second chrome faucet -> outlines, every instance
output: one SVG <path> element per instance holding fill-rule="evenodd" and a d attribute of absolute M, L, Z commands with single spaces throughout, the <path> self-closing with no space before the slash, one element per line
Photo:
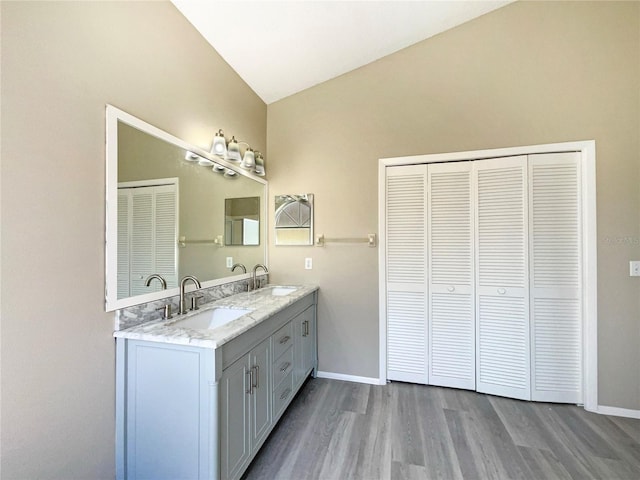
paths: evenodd
<path fill-rule="evenodd" d="M 187 308 L 185 296 L 185 286 L 188 281 L 192 281 L 195 285 L 197 290 L 201 288 L 201 283 L 196 277 L 191 275 L 186 275 L 188 276 L 183 277 L 180 283 L 180 293 L 179 310 L 178 314 L 184 314 L 188 311 Z"/>
<path fill-rule="evenodd" d="M 256 264 L 253 269 L 252 278 L 252 282 L 249 283 L 249 287 L 253 286 L 253 290 L 258 290 L 256 289 L 260 288 L 257 284 L 257 271 L 260 267 L 265 273 L 269 273 L 267 268 L 265 265 L 261 264 Z M 252 289 L 248 288 L 249 292 Z"/>

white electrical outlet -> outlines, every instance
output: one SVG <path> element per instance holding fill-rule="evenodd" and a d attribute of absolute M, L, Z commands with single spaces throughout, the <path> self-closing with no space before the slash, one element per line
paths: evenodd
<path fill-rule="evenodd" d="M 305 265 L 304 263 L 305 269 L 309 270 L 312 269 L 312 258 L 307 257 L 306 259 L 305 257 Z"/>
<path fill-rule="evenodd" d="M 226 257 L 226 267 L 228 268 L 232 268 L 233 264 L 233 258 L 231 257 Z"/>
<path fill-rule="evenodd" d="M 630 261 L 630 276 L 640 276 L 640 261 Z"/>

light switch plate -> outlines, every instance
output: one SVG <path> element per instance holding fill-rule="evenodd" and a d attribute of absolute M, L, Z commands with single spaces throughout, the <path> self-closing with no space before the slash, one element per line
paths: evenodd
<path fill-rule="evenodd" d="M 228 268 L 232 268 L 233 264 L 233 258 L 231 257 L 226 257 L 226 267 Z"/>
<path fill-rule="evenodd" d="M 630 276 L 640 276 L 640 261 L 630 261 Z"/>
<path fill-rule="evenodd" d="M 307 257 L 306 259 L 305 257 L 305 269 L 309 269 L 308 270 L 312 269 L 312 258 Z"/>

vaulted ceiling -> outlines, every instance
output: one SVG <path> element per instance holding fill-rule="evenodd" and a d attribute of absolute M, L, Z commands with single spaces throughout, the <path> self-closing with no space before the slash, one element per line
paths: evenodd
<path fill-rule="evenodd" d="M 514 0 L 486 1 L 454 1 L 450 0 L 430 1 L 267 1 L 172 0 L 174 5 L 257 94 L 268 104 L 338 76 L 508 4 Z"/>

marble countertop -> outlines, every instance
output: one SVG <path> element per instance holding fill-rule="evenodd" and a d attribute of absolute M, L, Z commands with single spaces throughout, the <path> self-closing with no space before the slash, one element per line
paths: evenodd
<path fill-rule="evenodd" d="M 153 321 L 123 330 L 114 332 L 114 337 L 202 347 L 211 348 L 217 348 L 221 346 L 319 288 L 317 286 L 305 285 L 290 285 L 297 289 L 288 295 L 280 296 L 271 295 L 269 288 L 275 285 L 268 285 L 256 291 L 239 293 L 204 305 L 198 310 L 182 315 L 174 314 L 173 319 Z M 177 326 L 180 321 L 218 307 L 246 309 L 250 312 L 226 324 L 212 330 L 199 330 Z"/>

